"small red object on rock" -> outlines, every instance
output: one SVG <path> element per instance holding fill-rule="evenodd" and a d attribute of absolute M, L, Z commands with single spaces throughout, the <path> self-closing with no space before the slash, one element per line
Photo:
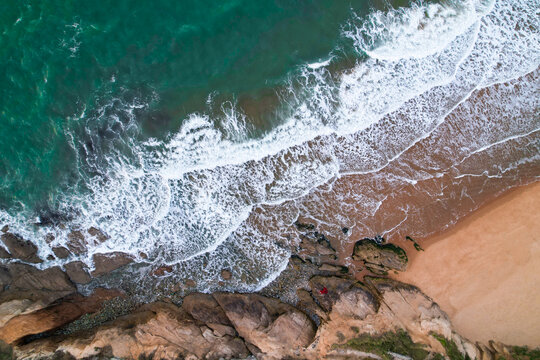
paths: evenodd
<path fill-rule="evenodd" d="M 328 289 L 325 287 L 323 287 L 320 291 L 321 294 L 326 294 L 328 293 Z"/>

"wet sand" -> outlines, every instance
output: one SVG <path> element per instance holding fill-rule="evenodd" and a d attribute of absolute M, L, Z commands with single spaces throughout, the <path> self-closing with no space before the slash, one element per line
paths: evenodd
<path fill-rule="evenodd" d="M 456 331 L 473 341 L 486 342 L 491 339 L 514 345 L 540 346 L 540 181 L 530 185 L 512 190 L 481 208 L 459 222 L 451 230 L 421 242 L 426 251 L 414 255 L 407 271 L 395 276 L 398 280 L 414 284 L 435 300 L 450 317 Z"/>

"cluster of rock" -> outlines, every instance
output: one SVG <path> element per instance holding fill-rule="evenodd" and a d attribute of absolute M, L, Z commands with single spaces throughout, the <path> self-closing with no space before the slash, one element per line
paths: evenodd
<path fill-rule="evenodd" d="M 1 237 L 7 249 L 1 254 L 5 258 L 0 268 L 0 358 L 35 359 L 53 358 L 58 359 L 111 359 L 244 359 L 251 356 L 262 360 L 285 359 L 458 359 L 474 358 L 483 359 L 513 359 L 512 348 L 496 343 L 474 345 L 454 332 L 446 314 L 434 302 L 415 287 L 382 277 L 366 276 L 361 283 L 337 263 L 336 253 L 329 241 L 311 225 L 296 224 L 301 233 L 297 255 L 291 257 L 288 269 L 294 279 L 305 275 L 305 269 L 311 269 L 304 285 L 295 288 L 294 300 L 289 303 L 264 295 L 219 292 L 211 294 L 192 293 L 183 298 L 181 302 L 161 301 L 143 305 L 128 313 L 104 322 L 97 322 L 89 327 L 67 331 L 82 316 L 97 318 L 106 311 L 111 301 L 126 296 L 118 290 L 97 288 L 88 296 L 79 295 L 75 283 L 83 283 L 87 280 L 76 278 L 69 265 L 41 270 L 30 264 L 40 262 L 34 245 L 7 231 Z M 355 245 L 353 259 L 361 263 L 374 274 L 382 274 L 390 270 L 404 270 L 408 259 L 402 249 L 370 239 L 363 239 Z M 111 271 L 129 262 L 114 254 L 99 255 L 94 258 L 96 268 L 88 276 L 101 276 L 100 271 Z M 160 276 L 173 270 L 164 266 L 155 270 L 153 275 Z M 232 275 L 226 268 L 220 275 L 225 280 Z M 294 287 L 293 282 L 283 286 Z"/>
<path fill-rule="evenodd" d="M 79 284 L 87 284 L 94 278 L 102 276 L 126 265 L 134 261 L 134 256 L 120 252 L 111 252 L 109 253 L 97 253 L 92 255 L 93 265 L 92 272 L 85 263 L 76 260 L 68 262 L 64 265 L 64 270 L 72 282 Z M 16 234 L 9 232 L 9 227 L 5 226 L 1 231 L 0 239 L 5 247 L 0 246 L 0 259 L 21 261 L 27 263 L 38 264 L 44 262 L 38 255 L 38 247 L 30 241 L 24 239 Z M 71 256 L 83 254 L 87 252 L 87 241 L 89 241 L 81 231 L 71 231 L 68 235 L 68 240 L 65 246 L 53 246 L 52 251 L 55 255 L 49 255 L 48 260 L 60 259 L 65 260 Z M 87 230 L 87 236 L 94 241 L 103 242 L 109 238 L 96 228 L 91 228 Z M 50 243 L 54 238 L 49 234 L 45 240 Z"/>
<path fill-rule="evenodd" d="M 97 357 L 176 359 L 180 358 L 195 359 L 245 358 L 251 354 L 260 359 L 316 359 L 381 358 L 376 354 L 369 354 L 347 346 L 348 341 L 364 333 L 375 337 L 389 331 L 404 330 L 413 341 L 425 344 L 426 354 L 445 353 L 445 349 L 433 334 L 437 334 L 453 341 L 463 353 L 475 358 L 477 348 L 453 332 L 447 317 L 436 304 L 414 287 L 383 278 L 369 278 L 364 284 L 352 279 L 333 276 L 316 276 L 310 280 L 310 289 L 300 289 L 300 302 L 294 307 L 281 301 L 256 294 L 219 293 L 211 294 L 194 293 L 185 297 L 181 307 L 171 303 L 158 302 L 142 306 L 137 311 L 90 330 L 72 334 L 40 337 L 28 342 L 28 335 L 48 330 L 53 326 L 52 313 L 68 322 L 75 316 L 64 315 L 64 311 L 77 312 L 73 309 L 64 310 L 67 301 L 27 314 L 15 316 L 0 329 L 1 339 L 15 345 L 14 355 L 21 359 L 34 359 L 57 356 L 80 358 Z M 88 311 L 95 310 L 98 300 L 91 297 L 71 301 Z M 303 308 L 318 314 L 322 321 L 318 328 Z"/>

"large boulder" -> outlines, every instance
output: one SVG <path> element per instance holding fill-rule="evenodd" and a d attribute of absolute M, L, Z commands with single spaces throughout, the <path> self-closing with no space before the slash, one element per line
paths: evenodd
<path fill-rule="evenodd" d="M 17 235 L 10 233 L 5 233 L 0 236 L 2 241 L 7 248 L 12 257 L 19 259 L 26 262 L 35 263 L 39 263 L 43 261 L 37 256 L 38 249 L 37 246 L 30 241 L 25 240 Z"/>
<path fill-rule="evenodd" d="M 66 247 L 60 246 L 56 246 L 58 247 L 53 247 L 52 250 L 53 252 L 56 256 L 57 257 L 61 259 L 65 259 L 69 257 L 70 253 L 68 249 Z"/>
<path fill-rule="evenodd" d="M 88 268 L 83 262 L 79 261 L 75 261 L 68 263 L 64 266 L 66 273 L 72 282 L 80 284 L 86 284 L 90 282 L 91 278 L 88 272 Z"/>
<path fill-rule="evenodd" d="M 268 298 L 255 294 L 215 293 L 214 297 L 238 332 L 245 340 L 256 347 L 252 352 L 260 351 L 262 357 L 266 359 L 281 359 L 291 357 L 299 357 L 313 339 L 315 332 L 315 326 L 306 314 L 289 305 L 272 298 Z"/>
<path fill-rule="evenodd" d="M 407 256 L 404 250 L 392 244 L 380 244 L 373 240 L 366 238 L 355 243 L 352 259 L 354 260 L 363 262 L 368 269 L 377 274 L 383 274 L 390 270 L 404 271 L 406 269 L 408 260 Z"/>
<path fill-rule="evenodd" d="M 91 274 L 94 277 L 99 277 L 106 274 L 111 272 L 128 264 L 133 262 L 134 258 L 130 255 L 125 253 L 119 252 L 103 253 L 93 254 L 94 269 Z"/>

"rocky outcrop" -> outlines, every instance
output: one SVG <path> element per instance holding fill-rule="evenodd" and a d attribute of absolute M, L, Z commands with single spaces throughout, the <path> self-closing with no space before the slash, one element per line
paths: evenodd
<path fill-rule="evenodd" d="M 91 296 L 85 297 L 79 294 L 75 294 L 62 299 L 47 307 L 33 312 L 19 315 L 13 317 L 0 328 L 0 340 L 9 343 L 13 343 L 29 335 L 37 334 L 52 330 L 75 320 L 84 314 L 96 312 L 101 306 L 104 301 L 108 300 L 121 295 L 121 293 L 115 290 L 97 289 Z"/>
<path fill-rule="evenodd" d="M 38 263 L 42 262 L 42 261 L 37 254 L 38 249 L 37 246 L 30 241 L 24 239 L 15 234 L 9 233 L 5 233 L 0 236 L 0 238 L 8 250 L 10 255 L 15 258 L 27 262 L 34 263 Z M 5 252 L 3 256 L 6 256 Z"/>
<path fill-rule="evenodd" d="M 221 293 L 213 295 L 237 331 L 247 343 L 250 351 L 262 359 L 270 359 L 295 358 L 301 356 L 305 347 L 309 345 L 315 333 L 315 327 L 311 320 L 302 312 L 293 307 L 278 300 L 264 297 L 256 294 L 240 294 Z"/>
<path fill-rule="evenodd" d="M 298 246 L 298 256 L 303 260 L 312 262 L 313 264 L 320 265 L 324 263 L 331 263 L 337 259 L 336 252 L 327 237 L 316 229 L 315 225 L 295 222 L 295 226 L 300 234 L 300 242 Z"/>
<path fill-rule="evenodd" d="M 130 255 L 120 252 L 112 252 L 103 254 L 99 253 L 93 255 L 92 259 L 94 264 L 94 269 L 91 274 L 94 277 L 99 277 L 122 267 L 132 262 L 133 262 L 134 258 Z"/>
<path fill-rule="evenodd" d="M 392 244 L 382 244 L 372 239 L 366 238 L 355 243 L 352 259 L 356 261 L 362 262 L 367 269 L 376 274 L 381 275 L 385 274 L 390 270 L 404 271 L 406 268 L 408 260 L 407 256 L 404 250 Z"/>
<path fill-rule="evenodd" d="M 91 278 L 88 272 L 88 268 L 83 262 L 79 261 L 72 261 L 74 262 L 67 263 L 64 267 L 66 273 L 72 282 L 80 284 L 86 284 L 90 282 Z"/>
<path fill-rule="evenodd" d="M 22 360 L 56 356 L 61 352 L 77 358 L 100 356 L 134 359 L 151 357 L 166 359 L 189 358 L 195 359 L 244 358 L 250 354 L 264 360 L 281 359 L 309 359 L 384 358 L 394 351 L 414 359 L 431 359 L 451 351 L 474 358 L 482 356 L 478 348 L 455 333 L 447 317 L 436 304 L 415 287 L 384 278 L 367 278 L 364 284 L 351 278 L 316 276 L 309 281 L 309 288 L 299 290 L 299 302 L 296 308 L 275 299 L 253 294 L 217 293 L 188 295 L 181 306 L 160 302 L 142 306 L 139 310 L 93 329 L 66 336 L 59 335 L 41 338 L 15 348 L 15 355 Z M 53 319 L 54 307 L 40 310 L 41 319 Z M 307 314 L 311 312 L 318 314 L 321 321 L 317 328 Z M 21 333 L 6 338 L 11 342 L 21 337 Z M 20 317 L 20 322 L 33 316 Z M 445 344 L 453 344 L 449 351 Z"/>
<path fill-rule="evenodd" d="M 4 266 L 0 266 L 0 283 L 2 290 L 0 293 L 0 327 L 12 318 L 18 315 L 36 311 L 47 306 L 56 300 L 66 296 L 75 292 L 76 288 L 63 271 L 58 266 L 43 270 L 38 269 L 30 265 L 18 263 L 11 263 Z"/>
<path fill-rule="evenodd" d="M 38 340 L 30 344 L 22 346 L 15 350 L 20 359 L 52 356 L 56 351 L 61 351 L 77 358 L 82 358 L 101 355 L 105 350 L 112 356 L 128 359 L 137 359 L 143 357 L 148 357 L 168 359 L 186 358 L 199 359 L 214 359 L 238 357 L 246 357 L 250 354 L 243 341 L 239 337 L 217 332 L 195 319 L 187 312 L 173 304 L 163 303 L 154 303 L 141 308 L 136 312 L 118 319 L 111 323 L 80 335 L 63 338 L 58 337 Z"/>
<path fill-rule="evenodd" d="M 87 284 L 94 277 L 102 276 L 130 263 L 134 258 L 123 253 L 94 254 L 94 269 L 90 274 L 84 263 L 76 261 L 65 264 L 63 272 L 58 266 L 43 270 L 9 259 L 0 269 L 0 354 L 19 359 L 121 358 L 126 359 L 222 359 L 245 358 L 251 354 L 261 360 L 294 359 L 460 359 L 527 359 L 532 357 L 517 357 L 529 350 L 491 342 L 487 345 L 470 343 L 454 331 L 446 314 L 416 287 L 383 277 L 365 276 L 361 282 L 347 274 L 347 269 L 336 263 L 331 243 L 310 224 L 295 224 L 302 233 L 299 250 L 302 256 L 292 256 L 287 269 L 282 275 L 290 288 L 292 276 L 303 277 L 295 296 L 294 306 L 277 299 L 258 294 L 220 293 L 209 294 L 193 293 L 184 297 L 178 306 L 170 300 L 143 305 L 128 314 L 94 322 L 85 320 L 94 317 L 99 318 L 102 310 L 106 316 L 108 300 L 123 295 L 115 290 L 97 289 L 87 297 L 78 294 L 74 283 Z M 356 243 L 353 258 L 375 273 L 404 269 L 408 260 L 402 249 L 370 238 Z M 151 272 L 152 277 L 164 277 L 174 270 L 165 264 Z M 221 269 L 221 280 L 233 279 L 234 269 Z M 104 234 L 88 230 L 89 234 L 98 240 L 106 238 Z M 190 285 L 196 286 L 192 279 L 184 282 Z M 13 349 L 5 347 L 5 343 L 13 344 Z M 55 251 L 57 256 L 66 254 L 62 251 Z M 86 314 L 79 322 L 71 323 Z M 80 327 L 76 323 L 89 325 Z"/>

